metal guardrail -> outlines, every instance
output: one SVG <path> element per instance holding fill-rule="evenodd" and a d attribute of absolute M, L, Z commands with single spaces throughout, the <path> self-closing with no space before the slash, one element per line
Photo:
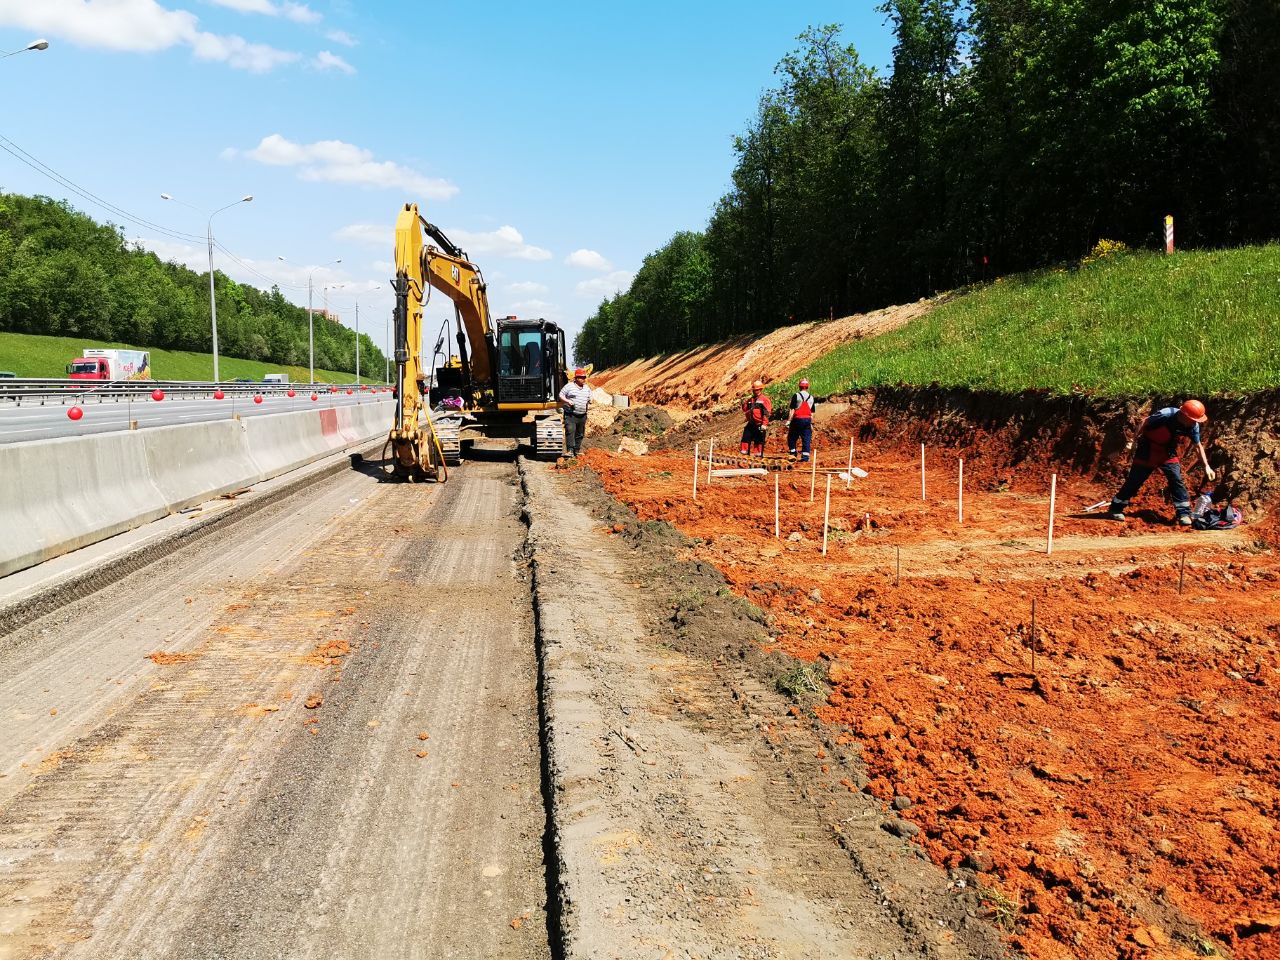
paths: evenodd
<path fill-rule="evenodd" d="M 73 381 L 65 379 L 0 378 L 0 403 L 8 402 L 16 406 L 74 402 L 78 403 L 126 399 L 149 399 L 156 389 L 175 399 L 213 399 L 215 392 L 221 390 L 225 396 L 286 396 L 291 389 L 298 394 L 357 393 L 368 394 L 391 389 L 384 385 L 369 385 L 322 383 L 207 382 L 142 380 L 124 381 Z"/>

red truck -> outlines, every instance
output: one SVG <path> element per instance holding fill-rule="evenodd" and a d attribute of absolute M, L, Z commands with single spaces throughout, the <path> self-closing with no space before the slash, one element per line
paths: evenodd
<path fill-rule="evenodd" d="M 70 380 L 87 380 L 110 381 L 151 379 L 149 352 L 144 351 L 105 349 L 86 349 L 81 356 L 67 366 L 67 372 Z"/>

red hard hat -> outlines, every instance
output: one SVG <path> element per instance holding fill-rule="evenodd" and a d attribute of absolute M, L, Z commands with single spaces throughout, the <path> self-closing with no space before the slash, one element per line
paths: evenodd
<path fill-rule="evenodd" d="M 1194 422 L 1199 423 L 1205 423 L 1208 419 L 1204 405 L 1201 401 L 1193 399 L 1188 399 L 1182 403 L 1179 411 L 1181 415 Z"/>
<path fill-rule="evenodd" d="M 586 369 L 582 368 L 576 368 L 574 371 L 574 377 L 586 377 L 587 373 Z"/>
<path fill-rule="evenodd" d="M 799 387 L 804 388 L 808 388 L 810 385 L 810 381 L 807 379 L 801 379 L 799 382 Z"/>

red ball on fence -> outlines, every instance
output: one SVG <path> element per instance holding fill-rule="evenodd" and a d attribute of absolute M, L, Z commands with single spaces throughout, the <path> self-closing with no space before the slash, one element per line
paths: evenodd
<path fill-rule="evenodd" d="M 221 400 L 225 398 L 225 393 L 220 389 L 213 392 L 213 398 L 217 400 Z"/>
<path fill-rule="evenodd" d="M 73 421 L 79 421 L 83 416 L 84 411 L 78 406 L 72 406 L 67 411 L 67 417 Z"/>
<path fill-rule="evenodd" d="M 157 388 L 151 394 L 151 398 L 155 401 L 163 401 L 165 394 L 161 389 Z"/>
<path fill-rule="evenodd" d="M 348 388 L 346 391 L 347 395 L 352 395 L 354 391 L 352 389 Z"/>
<path fill-rule="evenodd" d="M 256 404 L 260 404 L 263 403 L 263 397 L 260 395 L 255 395 L 252 401 Z"/>
<path fill-rule="evenodd" d="M 287 395 L 290 399 L 296 396 L 296 391 L 291 389 L 287 391 Z"/>
<path fill-rule="evenodd" d="M 310 396 L 311 401 L 313 401 L 313 402 L 318 400 L 318 395 L 314 393 L 313 392 Z"/>

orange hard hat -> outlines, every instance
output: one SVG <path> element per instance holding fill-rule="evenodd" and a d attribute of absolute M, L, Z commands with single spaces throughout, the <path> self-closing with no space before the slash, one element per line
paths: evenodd
<path fill-rule="evenodd" d="M 752 384 L 752 389 L 755 390 L 763 389 L 764 385 L 763 381 L 759 380 L 755 380 Z"/>
<path fill-rule="evenodd" d="M 806 378 L 802 378 L 799 382 L 799 388 L 808 388 L 810 385 L 810 381 Z"/>
<path fill-rule="evenodd" d="M 1208 419 L 1204 405 L 1201 401 L 1193 399 L 1189 399 L 1183 402 L 1179 410 L 1180 414 L 1190 420 L 1197 423 L 1205 423 Z"/>
<path fill-rule="evenodd" d="M 574 371 L 574 376 L 575 378 L 587 376 L 587 371 L 583 368 L 576 368 Z"/>

